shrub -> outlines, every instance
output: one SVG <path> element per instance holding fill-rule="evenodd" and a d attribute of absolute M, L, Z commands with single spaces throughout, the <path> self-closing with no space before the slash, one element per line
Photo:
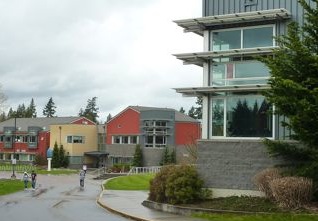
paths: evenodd
<path fill-rule="evenodd" d="M 167 166 L 162 169 L 155 177 L 150 184 L 150 190 L 149 199 L 157 202 L 175 204 L 183 204 L 190 203 L 203 198 L 211 196 L 211 192 L 203 189 L 203 183 L 202 179 L 200 179 L 195 167 L 188 165 L 184 165 L 180 166 Z"/>
<path fill-rule="evenodd" d="M 258 173 L 254 176 L 253 180 L 258 189 L 265 194 L 265 197 L 271 200 L 273 200 L 274 199 L 271 188 L 270 187 L 270 182 L 275 179 L 280 178 L 281 178 L 280 171 L 276 168 L 268 168 Z"/>
<path fill-rule="evenodd" d="M 124 172 L 128 172 L 130 169 L 130 164 L 114 164 L 111 168 L 111 172 L 117 173 Z"/>
<path fill-rule="evenodd" d="M 149 195 L 148 199 L 153 201 L 161 203 L 165 203 L 167 202 L 167 198 L 165 194 L 166 188 L 167 179 L 170 173 L 170 172 L 173 168 L 173 166 L 165 166 L 164 168 L 163 166 L 159 173 L 157 173 L 155 177 L 150 181 Z"/>
<path fill-rule="evenodd" d="M 291 209 L 295 209 L 300 208 L 307 204 L 311 200 L 313 191 L 313 183 L 311 179 L 302 177 L 284 177 L 280 178 L 270 181 L 270 187 L 274 197 L 281 207 Z"/>
<path fill-rule="evenodd" d="M 141 147 L 139 144 L 137 144 L 135 150 L 134 156 L 132 164 L 132 166 L 138 167 L 142 167 L 143 165 L 143 155 Z"/>
<path fill-rule="evenodd" d="M 47 165 L 47 159 L 43 156 L 39 154 L 36 154 L 35 156 L 34 163 L 37 165 Z"/>

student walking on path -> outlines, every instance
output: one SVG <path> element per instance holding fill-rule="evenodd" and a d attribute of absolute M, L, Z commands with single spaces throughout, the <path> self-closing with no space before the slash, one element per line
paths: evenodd
<path fill-rule="evenodd" d="M 37 174 L 33 171 L 32 170 L 31 177 L 31 182 L 33 190 L 35 189 L 36 184 L 36 180 Z"/>
<path fill-rule="evenodd" d="M 22 179 L 24 183 L 24 185 L 25 191 L 28 187 L 29 175 L 26 173 L 28 172 L 24 172 Z"/>

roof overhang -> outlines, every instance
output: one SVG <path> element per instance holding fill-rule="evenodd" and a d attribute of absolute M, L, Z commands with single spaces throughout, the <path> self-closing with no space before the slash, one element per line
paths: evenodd
<path fill-rule="evenodd" d="M 249 56 L 254 56 L 261 55 L 272 54 L 275 49 L 278 49 L 278 47 L 263 47 L 259 48 L 238 49 L 237 49 L 222 51 L 215 51 L 199 52 L 191 53 L 173 54 L 176 58 L 182 60 L 184 64 L 194 64 L 202 67 L 204 62 L 205 63 L 210 60 L 218 58 L 229 57 L 242 56 L 240 55 Z"/>
<path fill-rule="evenodd" d="M 109 155 L 109 153 L 97 151 L 93 151 L 89 152 L 85 152 L 84 155 L 95 157 L 105 157 Z"/>
<path fill-rule="evenodd" d="M 243 24 L 255 22 L 258 22 L 284 20 L 291 18 L 291 13 L 287 10 L 283 8 L 275 9 L 258 11 L 238 13 L 222 15 L 210 16 L 190 19 L 178 20 L 173 21 L 179 26 L 184 28 L 184 32 L 193 32 L 199 35 L 203 36 L 203 31 L 209 29 L 214 29 L 220 26 L 238 24 Z"/>
<path fill-rule="evenodd" d="M 245 85 L 235 86 L 231 86 L 205 87 L 199 87 L 193 88 L 195 87 L 183 88 L 175 88 L 176 92 L 179 93 L 183 94 L 183 96 L 196 97 L 196 96 L 209 95 L 219 95 L 219 93 L 224 92 L 238 92 L 242 91 L 247 92 L 255 92 L 268 89 L 271 87 L 267 84 L 257 84 L 255 85 Z"/>

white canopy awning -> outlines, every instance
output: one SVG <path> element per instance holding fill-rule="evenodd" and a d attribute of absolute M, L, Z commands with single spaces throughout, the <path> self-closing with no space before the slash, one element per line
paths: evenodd
<path fill-rule="evenodd" d="M 194 64 L 199 66 L 203 66 L 203 63 L 207 62 L 212 59 L 218 58 L 229 57 L 233 57 L 241 55 L 245 55 L 254 56 L 259 55 L 272 54 L 275 49 L 279 48 L 277 47 L 262 47 L 260 48 L 255 48 L 239 49 L 235 49 L 223 51 L 216 51 L 198 52 L 190 53 L 174 54 L 174 57 L 175 55 L 177 59 L 183 60 L 184 64 Z"/>
<path fill-rule="evenodd" d="M 183 96 L 188 96 L 193 97 L 197 96 L 210 94 L 213 95 L 219 95 L 219 93 L 224 92 L 234 92 L 245 91 L 243 92 L 252 91 L 259 91 L 268 89 L 271 87 L 267 84 L 258 84 L 256 85 L 247 85 L 235 86 L 231 86 L 205 87 L 198 87 L 178 88 L 174 88 L 178 94 L 179 93 L 183 94 Z"/>
<path fill-rule="evenodd" d="M 229 25 L 234 24 L 242 24 L 254 22 L 270 21 L 281 20 L 289 19 L 291 16 L 290 12 L 283 8 L 275 9 L 258 11 L 238 13 L 222 15 L 210 16 L 190 19 L 178 20 L 173 21 L 185 30 L 185 32 L 193 32 L 202 36 L 203 36 L 203 31 L 210 28 L 214 28 L 217 26 Z"/>

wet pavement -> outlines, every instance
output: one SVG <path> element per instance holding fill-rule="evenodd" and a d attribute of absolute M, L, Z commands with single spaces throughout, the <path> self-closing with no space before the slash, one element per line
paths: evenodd
<path fill-rule="evenodd" d="M 127 221 L 128 219 L 110 212 L 99 206 L 96 202 L 99 197 L 101 190 L 101 182 L 90 179 L 87 179 L 85 183 L 85 187 L 82 191 L 79 186 L 79 177 L 77 174 L 71 175 L 61 175 L 57 176 L 43 175 L 39 174 L 38 177 L 37 187 L 34 192 L 30 187 L 26 190 L 3 196 L 0 196 L 0 208 L 1 220 L 19 221 L 23 220 L 28 221 L 79 221 L 86 221 L 90 220 L 95 221 Z M 10 174 L 4 172 L 0 172 L 0 178 L 10 178 Z M 22 174 L 17 174 L 17 179 L 21 179 Z M 21 186 L 23 186 L 23 182 L 21 180 Z"/>
<path fill-rule="evenodd" d="M 168 213 L 155 210 L 144 207 L 141 203 L 148 198 L 148 192 L 144 191 L 130 191 L 108 190 L 104 190 L 101 194 L 98 202 L 104 207 L 109 210 L 127 217 L 131 218 L 135 220 L 148 221 L 192 221 L 202 221 L 202 219 L 197 219 L 195 218 Z"/>
<path fill-rule="evenodd" d="M 83 190 L 79 186 L 79 176 L 75 174 L 73 175 L 38 175 L 37 189 L 34 191 L 30 188 L 27 190 L 4 196 L 0 196 L 0 214 L 3 219 L 12 221 L 29 220 L 35 221 L 38 220 L 53 221 L 57 220 L 70 221 L 92 220 L 97 221 L 101 220 L 114 221 L 126 221 L 131 219 L 145 221 L 196 221 L 203 220 L 159 211 L 147 208 L 141 204 L 148 196 L 148 192 L 144 191 L 126 191 L 102 190 L 102 181 L 94 180 L 89 174 L 85 180 L 85 186 Z M 0 172 L 0 178 L 10 178 L 10 172 Z M 16 179 L 21 179 L 22 174 L 18 174 Z"/>

